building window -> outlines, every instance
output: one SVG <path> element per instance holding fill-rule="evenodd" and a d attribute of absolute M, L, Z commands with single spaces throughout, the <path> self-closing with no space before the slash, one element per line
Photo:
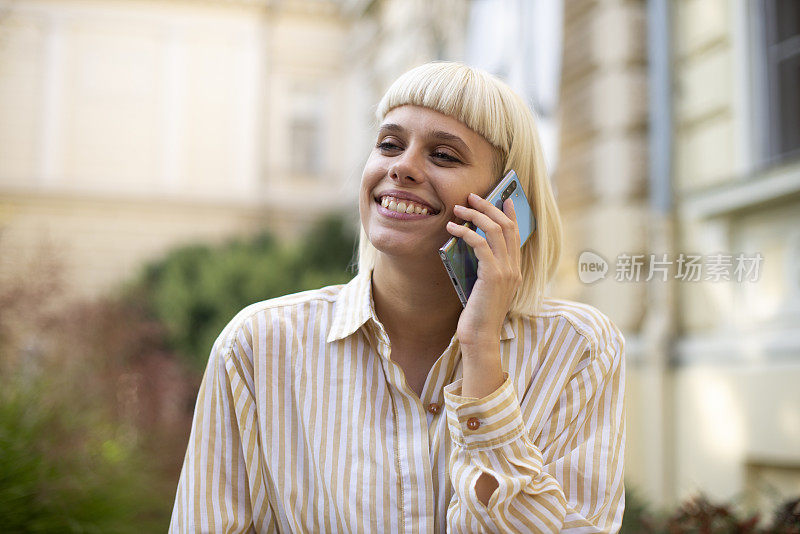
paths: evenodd
<path fill-rule="evenodd" d="M 761 0 L 761 15 L 764 49 L 764 65 L 766 76 L 767 123 L 766 128 L 766 157 L 771 162 L 778 162 L 800 156 L 800 3 L 796 0 Z"/>
<path fill-rule="evenodd" d="M 321 171 L 319 148 L 319 123 L 312 117 L 304 117 L 300 116 L 293 118 L 290 126 L 291 154 L 291 169 L 294 174 L 315 175 Z"/>
<path fill-rule="evenodd" d="M 324 103 L 320 91 L 307 88 L 296 87 L 291 97 L 290 117 L 288 121 L 290 149 L 290 169 L 292 174 L 296 176 L 318 176 L 323 172 L 325 151 L 322 139 L 324 124 Z"/>

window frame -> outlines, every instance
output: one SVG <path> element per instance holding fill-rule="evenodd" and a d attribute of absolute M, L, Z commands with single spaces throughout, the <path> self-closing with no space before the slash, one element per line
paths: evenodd
<path fill-rule="evenodd" d="M 793 37 L 781 42 L 785 43 L 791 39 L 796 39 L 792 49 L 781 59 L 770 58 L 779 43 L 774 43 L 776 12 L 775 0 L 760 0 L 749 4 L 751 55 L 750 59 L 752 75 L 752 107 L 751 122 L 757 134 L 751 137 L 756 145 L 755 162 L 757 168 L 765 168 L 779 165 L 787 162 L 800 160 L 800 146 L 785 151 L 782 147 L 784 141 L 781 120 L 782 101 L 780 103 L 780 88 L 779 73 L 777 67 L 778 63 L 796 58 L 800 59 L 800 32 Z"/>

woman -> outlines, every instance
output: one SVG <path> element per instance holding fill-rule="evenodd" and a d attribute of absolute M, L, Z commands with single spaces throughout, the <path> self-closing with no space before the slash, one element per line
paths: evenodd
<path fill-rule="evenodd" d="M 407 72 L 392 85 L 378 106 L 379 131 L 362 176 L 359 199 L 361 226 L 358 275 L 349 283 L 256 303 L 239 313 L 216 340 L 199 394 L 193 427 L 176 498 L 170 531 L 261 532 L 606 532 L 618 530 L 623 512 L 624 388 L 623 337 L 609 319 L 590 306 L 542 296 L 560 254 L 560 220 L 548 180 L 533 116 L 519 97 L 503 83 L 484 72 L 456 63 L 431 63 Z M 461 237 L 474 247 L 479 260 L 478 279 L 466 307 L 462 307 L 436 251 L 451 236 Z M 539 226 L 521 249 L 512 202 L 500 210 L 482 198 L 508 169 L 516 170 Z M 456 221 L 470 221 L 485 232 L 486 239 Z"/>

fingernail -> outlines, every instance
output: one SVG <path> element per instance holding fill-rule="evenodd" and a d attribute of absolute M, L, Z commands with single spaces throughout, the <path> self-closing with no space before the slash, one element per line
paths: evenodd
<path fill-rule="evenodd" d="M 477 194 L 473 193 L 470 193 L 470 198 L 476 199 L 480 198 Z"/>

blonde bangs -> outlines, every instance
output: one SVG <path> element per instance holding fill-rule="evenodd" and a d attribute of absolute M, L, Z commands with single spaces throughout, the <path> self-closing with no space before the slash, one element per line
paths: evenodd
<path fill-rule="evenodd" d="M 380 121 L 394 108 L 405 105 L 415 105 L 437 111 L 443 114 L 457 119 L 482 136 L 505 156 L 509 148 L 509 135 L 496 125 L 502 125 L 505 116 L 502 98 L 495 84 L 498 80 L 489 74 L 457 63 L 435 62 L 420 66 L 405 73 L 392 84 L 377 106 L 376 117 Z"/>

